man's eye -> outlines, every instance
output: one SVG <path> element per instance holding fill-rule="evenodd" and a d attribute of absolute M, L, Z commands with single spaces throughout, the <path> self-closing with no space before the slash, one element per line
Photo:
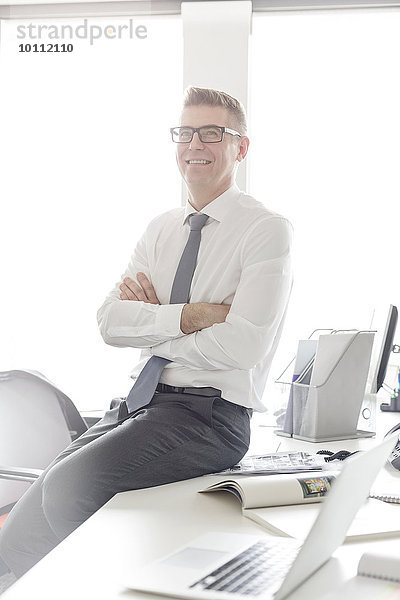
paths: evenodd
<path fill-rule="evenodd" d="M 180 137 L 182 138 L 186 138 L 191 136 L 191 131 L 189 130 L 182 130 L 184 131 L 180 131 Z"/>
<path fill-rule="evenodd" d="M 202 136 L 209 139 L 216 139 L 220 136 L 220 132 L 218 130 L 214 129 L 208 129 L 202 132 Z"/>

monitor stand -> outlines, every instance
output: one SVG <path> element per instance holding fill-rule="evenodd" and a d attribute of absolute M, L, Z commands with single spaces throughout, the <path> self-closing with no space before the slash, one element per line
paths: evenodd
<path fill-rule="evenodd" d="M 396 395 L 390 399 L 390 403 L 381 403 L 380 406 L 381 411 L 388 412 L 400 412 L 400 396 Z"/>

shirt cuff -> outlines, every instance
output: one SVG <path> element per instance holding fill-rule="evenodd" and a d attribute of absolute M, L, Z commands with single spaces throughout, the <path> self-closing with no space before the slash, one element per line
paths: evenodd
<path fill-rule="evenodd" d="M 156 320 L 155 324 L 157 332 L 161 333 L 166 336 L 171 336 L 171 339 L 185 335 L 181 330 L 180 326 L 181 318 L 181 314 L 185 303 L 181 304 L 176 304 L 160 305 L 156 314 Z"/>

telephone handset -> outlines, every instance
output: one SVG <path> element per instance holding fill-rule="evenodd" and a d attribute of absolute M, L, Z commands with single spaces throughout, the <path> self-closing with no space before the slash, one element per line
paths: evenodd
<path fill-rule="evenodd" d="M 399 438 L 392 452 L 388 458 L 388 460 L 395 469 L 400 470 L 400 438 Z M 396 424 L 393 428 L 389 430 L 385 436 L 386 437 L 395 432 L 398 431 L 400 437 L 400 423 Z"/>

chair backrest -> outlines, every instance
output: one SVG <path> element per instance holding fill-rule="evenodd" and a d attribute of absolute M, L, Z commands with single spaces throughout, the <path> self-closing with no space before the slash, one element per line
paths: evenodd
<path fill-rule="evenodd" d="M 44 469 L 71 441 L 69 426 L 64 415 L 65 409 L 62 399 L 67 398 L 72 405 L 70 400 L 43 376 L 39 373 L 31 371 L 14 370 L 0 373 L 0 464 L 15 467 L 26 467 Z M 1 480 L 0 485 L 0 507 L 10 504 L 18 500 L 30 484 L 19 482 Z"/>

